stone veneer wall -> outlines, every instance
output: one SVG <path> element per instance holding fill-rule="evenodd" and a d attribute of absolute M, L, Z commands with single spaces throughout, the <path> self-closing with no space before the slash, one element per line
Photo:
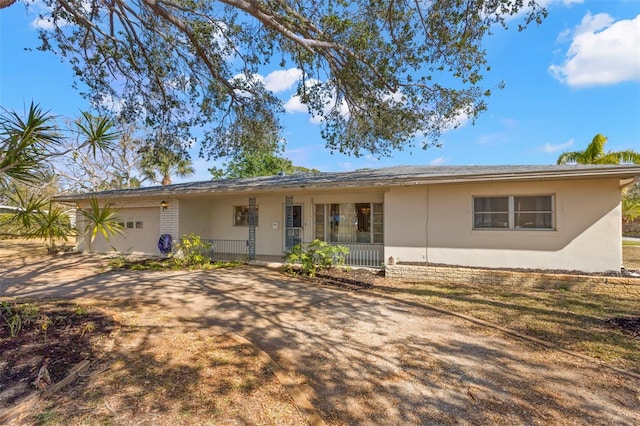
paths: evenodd
<path fill-rule="evenodd" d="M 419 281 L 442 282 L 453 284 L 499 285 L 546 289 L 559 289 L 586 292 L 622 292 L 640 295 L 640 278 L 565 274 L 482 269 L 455 266 L 411 265 L 396 264 L 385 266 L 385 277 L 407 281 Z"/>

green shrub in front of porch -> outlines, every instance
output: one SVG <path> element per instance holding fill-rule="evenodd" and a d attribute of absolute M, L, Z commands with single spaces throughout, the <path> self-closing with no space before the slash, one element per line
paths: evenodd
<path fill-rule="evenodd" d="M 306 275 L 314 277 L 319 270 L 344 265 L 345 261 L 345 257 L 349 252 L 349 248 L 342 246 L 335 246 L 323 241 L 317 239 L 309 244 L 298 244 L 291 248 L 286 254 L 285 259 L 288 265 L 289 272 L 294 272 L 294 265 L 299 265 L 301 272 Z"/>
<path fill-rule="evenodd" d="M 190 267 L 199 268 L 211 263 L 210 252 L 211 254 L 212 247 L 211 243 L 202 240 L 201 237 L 191 232 L 190 234 L 184 235 L 180 242 L 175 245 L 173 252 L 171 255 L 172 263 L 179 268 Z"/>

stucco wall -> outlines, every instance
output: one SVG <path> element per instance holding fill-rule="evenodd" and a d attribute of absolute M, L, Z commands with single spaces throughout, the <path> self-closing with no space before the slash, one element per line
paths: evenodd
<path fill-rule="evenodd" d="M 320 191 L 293 191 L 294 204 L 303 205 L 304 241 L 311 241 L 314 236 L 314 208 L 315 204 L 374 202 L 384 202 L 384 220 L 385 260 L 392 256 L 398 261 L 489 267 L 576 270 L 594 272 L 619 269 L 622 263 L 619 179 L 585 179 L 510 183 L 505 182 L 469 184 L 423 185 L 395 187 L 385 190 L 375 188 L 358 190 L 340 189 Z M 160 208 L 160 199 L 144 199 L 110 200 L 117 209 L 132 217 L 144 211 L 151 218 L 157 212 L 160 229 L 145 225 L 144 232 L 136 238 L 135 251 L 157 254 L 156 244 L 160 233 L 170 233 L 175 239 L 192 232 L 205 238 L 240 240 L 248 240 L 248 226 L 233 226 L 233 206 L 247 205 L 250 193 L 240 195 L 217 194 L 210 196 L 165 198 L 169 205 L 165 211 Z M 500 195 L 554 195 L 555 228 L 551 230 L 472 230 L 472 196 L 496 196 Z M 259 222 L 256 232 L 256 254 L 261 255 L 281 255 L 284 249 L 285 193 L 273 195 L 259 193 L 255 195 L 259 210 Z M 89 250 L 86 234 L 78 239 L 79 249 Z M 95 247 L 110 251 L 110 245 L 99 241 Z M 123 244 L 121 250 L 126 250 L 132 244 Z M 272 226 L 277 221 L 277 230 Z"/>
<path fill-rule="evenodd" d="M 119 236 L 112 236 L 107 240 L 99 232 L 92 242 L 88 231 L 83 233 L 88 223 L 81 214 L 77 214 L 77 221 L 76 225 L 79 233 L 76 243 L 77 249 L 84 252 L 89 251 L 93 252 L 110 253 L 116 250 L 123 253 L 138 254 L 159 254 L 157 247 L 158 238 L 161 233 L 160 216 L 160 200 L 139 198 L 134 200 L 109 200 L 108 202 L 114 210 L 123 223 L 134 222 L 134 228 L 124 230 L 124 234 Z M 89 203 L 80 203 L 77 208 L 88 209 Z M 142 222 L 143 228 L 135 228 L 135 222 Z M 107 202 L 100 200 L 100 207 L 104 206 Z"/>
<path fill-rule="evenodd" d="M 523 183 L 499 183 L 434 185 L 427 187 L 414 187 L 392 188 L 385 198 L 386 243 L 385 258 L 392 256 L 399 261 L 435 263 L 468 266 L 575 270 L 594 272 L 619 269 L 622 263 L 619 183 L 617 179 L 591 179 L 579 181 L 547 181 Z M 498 195 L 555 195 L 555 230 L 472 230 L 472 196 L 497 196 Z M 420 243 L 428 249 L 420 251 Z"/>
<path fill-rule="evenodd" d="M 185 200 L 180 200 L 180 209 L 178 233 L 180 237 L 192 233 L 206 239 L 213 238 L 211 231 L 211 227 L 210 212 L 213 201 L 206 199 L 187 199 Z"/>

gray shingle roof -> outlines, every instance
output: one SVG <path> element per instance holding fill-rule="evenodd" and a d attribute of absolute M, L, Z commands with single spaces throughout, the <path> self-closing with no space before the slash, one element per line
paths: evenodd
<path fill-rule="evenodd" d="M 640 176 L 640 165 L 530 165 L 514 166 L 503 165 L 499 166 L 399 166 L 376 169 L 362 169 L 350 172 L 331 172 L 315 174 L 302 174 L 202 181 L 133 189 L 102 191 L 102 192 L 62 196 L 56 197 L 59 201 L 73 201 L 86 199 L 94 195 L 100 198 L 123 198 L 147 196 L 159 196 L 197 194 L 216 192 L 275 191 L 317 188 L 342 188 L 346 187 L 359 188 L 376 186 L 383 187 L 402 185 L 465 182 L 500 181 L 514 181 L 552 179 L 606 177 L 629 178 Z"/>

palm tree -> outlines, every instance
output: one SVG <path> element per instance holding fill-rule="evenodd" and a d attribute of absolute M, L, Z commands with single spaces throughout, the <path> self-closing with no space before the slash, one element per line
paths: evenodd
<path fill-rule="evenodd" d="M 0 108 L 0 195 L 4 195 L 18 208 L 11 220 L 19 225 L 19 229 L 28 238 L 43 238 L 51 251 L 55 250 L 57 242 L 66 241 L 74 232 L 69 223 L 65 210 L 60 206 L 52 203 L 48 198 L 28 189 L 47 180 L 51 159 L 72 153 L 73 149 L 64 149 L 63 140 L 71 134 L 79 138 L 80 142 L 79 148 L 89 147 L 95 157 L 98 150 L 102 151 L 112 149 L 112 143 L 119 138 L 119 132 L 114 130 L 114 122 L 109 117 L 97 116 L 84 112 L 65 133 L 57 126 L 55 117 L 44 111 L 36 104 L 32 103 L 24 119 L 17 113 Z M 92 236 L 98 230 L 106 236 L 119 233 L 118 217 L 107 208 L 100 208 L 96 202 L 87 218 L 94 230 Z M 25 185 L 30 195 L 23 195 L 19 185 Z"/>
<path fill-rule="evenodd" d="M 640 164 L 640 153 L 633 150 L 617 151 L 610 151 L 605 154 L 604 147 L 608 139 L 601 134 L 597 134 L 584 151 L 567 152 L 560 155 L 557 161 L 558 165 L 567 164 L 616 164 L 627 163 Z"/>
<path fill-rule="evenodd" d="M 144 176 L 154 182 L 159 183 L 164 186 L 168 185 L 172 183 L 171 176 L 186 177 L 193 175 L 195 170 L 190 159 L 185 157 L 182 153 L 163 147 L 155 148 L 147 147 L 141 150 L 142 155 L 140 164 L 140 168 Z"/>

